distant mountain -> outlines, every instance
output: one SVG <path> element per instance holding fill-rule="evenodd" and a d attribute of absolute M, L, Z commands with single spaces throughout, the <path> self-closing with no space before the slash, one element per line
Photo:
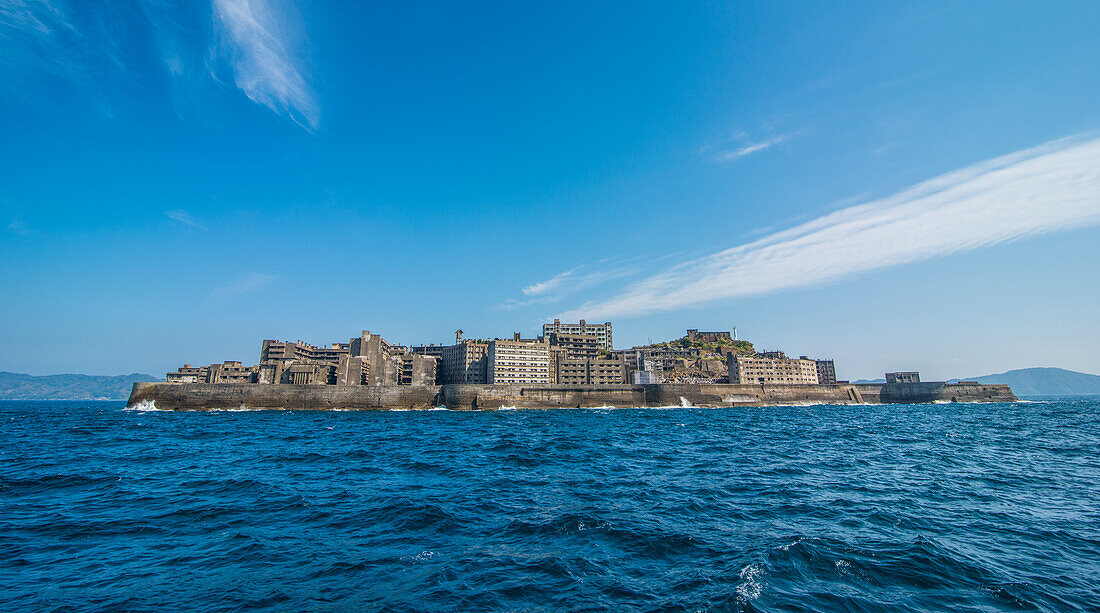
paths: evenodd
<path fill-rule="evenodd" d="M 0 400 L 126 400 L 129 396 L 133 383 L 140 381 L 158 381 L 162 379 L 152 375 L 138 373 L 116 376 L 95 376 L 75 374 L 66 374 L 39 376 L 6 372 L 0 372 Z"/>
<path fill-rule="evenodd" d="M 1009 371 L 1005 373 L 966 378 L 961 380 L 985 383 L 999 383 L 1008 384 L 1017 396 L 1092 395 L 1100 394 L 1100 376 L 1057 368 L 1029 368 Z"/>

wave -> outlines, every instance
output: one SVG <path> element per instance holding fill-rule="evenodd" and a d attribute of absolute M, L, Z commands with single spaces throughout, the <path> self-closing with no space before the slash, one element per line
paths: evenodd
<path fill-rule="evenodd" d="M 126 411 L 147 412 L 156 411 L 160 411 L 162 410 L 157 408 L 154 400 L 143 400 L 133 405 L 126 406 L 123 410 Z"/>

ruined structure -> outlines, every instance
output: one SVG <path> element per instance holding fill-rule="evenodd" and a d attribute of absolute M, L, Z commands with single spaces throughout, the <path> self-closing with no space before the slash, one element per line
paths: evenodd
<path fill-rule="evenodd" d="M 602 324 L 589 324 L 583 319 L 576 324 L 562 323 L 559 319 L 555 319 L 553 323 L 544 324 L 542 334 L 545 338 L 553 334 L 568 334 L 591 335 L 596 337 L 599 349 L 603 351 L 611 351 L 613 348 L 612 325 L 609 321 Z"/>
<path fill-rule="evenodd" d="M 788 358 L 782 351 L 772 351 L 749 356 L 731 354 L 727 357 L 728 381 L 733 384 L 819 384 L 817 362 L 804 356 L 797 359 Z"/>
<path fill-rule="evenodd" d="M 920 383 L 919 372 L 889 372 L 885 374 L 886 382 L 890 384 L 901 383 Z"/>
<path fill-rule="evenodd" d="M 487 383 L 494 384 L 526 383 L 531 384 L 553 383 L 550 362 L 550 344 L 542 339 L 521 339 L 519 333 L 515 333 L 512 340 L 497 339 L 490 342 L 486 356 Z"/>
<path fill-rule="evenodd" d="M 835 384 L 837 381 L 834 362 L 830 359 L 816 359 L 815 361 L 817 373 L 818 383 L 823 384 Z"/>
<path fill-rule="evenodd" d="M 518 332 L 508 339 L 466 339 L 458 329 L 453 345 L 398 346 L 367 330 L 346 342 L 317 347 L 300 341 L 263 340 L 258 364 L 250 367 L 234 360 L 195 368 L 188 364 L 167 375 L 166 383 L 135 383 L 130 403 L 153 402 L 162 409 L 261 408 L 324 409 L 406 409 L 413 408 L 492 409 L 508 406 L 529 408 L 693 406 L 710 407 L 806 403 L 850 404 L 910 402 L 1004 402 L 1016 400 L 1008 386 L 974 383 L 921 382 L 917 372 L 886 372 L 886 384 L 852 384 L 837 380 L 833 360 L 788 357 L 781 351 L 757 352 L 749 342 L 737 340 L 736 333 L 690 331 L 678 340 L 617 351 L 610 347 L 611 323 L 591 327 L 582 320 L 579 324 L 545 324 L 543 337 L 523 339 Z"/>
<path fill-rule="evenodd" d="M 166 380 L 173 383 L 233 383 L 354 386 L 365 385 L 435 385 L 438 358 L 430 355 L 414 354 L 404 347 L 392 345 L 377 335 L 365 330 L 359 337 L 350 339 L 348 343 L 336 343 L 323 347 L 318 347 L 299 341 L 291 342 L 268 339 L 262 342 L 259 363 L 254 366 L 242 366 L 241 362 L 231 361 L 197 368 L 186 365 L 172 373 L 167 373 Z"/>
<path fill-rule="evenodd" d="M 696 329 L 687 329 L 687 338 L 692 341 L 707 342 L 719 344 L 732 344 L 733 340 L 731 332 L 726 331 L 701 332 Z"/>
<path fill-rule="evenodd" d="M 442 375 L 441 379 L 444 384 L 465 383 L 487 383 L 487 366 L 488 341 L 462 339 L 463 330 L 456 330 L 456 345 L 442 347 Z"/>

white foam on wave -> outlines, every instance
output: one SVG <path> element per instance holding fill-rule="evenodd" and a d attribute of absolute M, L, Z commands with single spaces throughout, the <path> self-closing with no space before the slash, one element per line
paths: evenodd
<path fill-rule="evenodd" d="M 426 550 L 412 556 L 403 556 L 402 559 L 413 562 L 421 562 L 432 558 L 436 556 L 435 552 L 430 550 Z"/>
<path fill-rule="evenodd" d="M 512 411 L 517 410 L 517 406 L 509 406 L 501 405 L 498 410 L 505 411 Z"/>
<path fill-rule="evenodd" d="M 758 563 L 752 563 L 741 569 L 739 576 L 742 581 L 737 585 L 736 590 L 737 594 L 748 600 L 755 600 L 761 595 L 764 586 L 763 577 L 765 570 L 762 564 Z"/>
<path fill-rule="evenodd" d="M 154 400 L 143 400 L 132 406 L 128 406 L 123 410 L 130 411 L 145 412 L 162 411 L 156 407 Z"/>
<path fill-rule="evenodd" d="M 254 412 L 278 410 L 280 409 L 260 408 L 251 407 L 243 403 L 236 407 L 227 407 L 206 409 L 210 412 Z"/>

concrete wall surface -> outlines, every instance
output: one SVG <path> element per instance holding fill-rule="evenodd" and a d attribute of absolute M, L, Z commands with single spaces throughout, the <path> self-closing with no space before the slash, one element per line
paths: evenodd
<path fill-rule="evenodd" d="M 505 385 L 465 384 L 411 386 L 363 386 L 173 383 L 135 383 L 128 404 L 132 406 L 151 402 L 160 410 L 230 409 L 234 408 L 327 410 L 338 409 L 382 410 L 395 409 L 428 409 L 442 406 L 455 410 L 494 410 L 507 407 L 536 409 L 614 407 L 618 408 L 683 406 L 704 407 L 759 406 L 790 404 L 852 404 L 962 402 L 1012 402 L 1017 400 L 1008 386 L 964 383 L 923 382 L 903 384 L 766 385 L 700 384 L 593 385 L 589 386 L 503 384 Z"/>

